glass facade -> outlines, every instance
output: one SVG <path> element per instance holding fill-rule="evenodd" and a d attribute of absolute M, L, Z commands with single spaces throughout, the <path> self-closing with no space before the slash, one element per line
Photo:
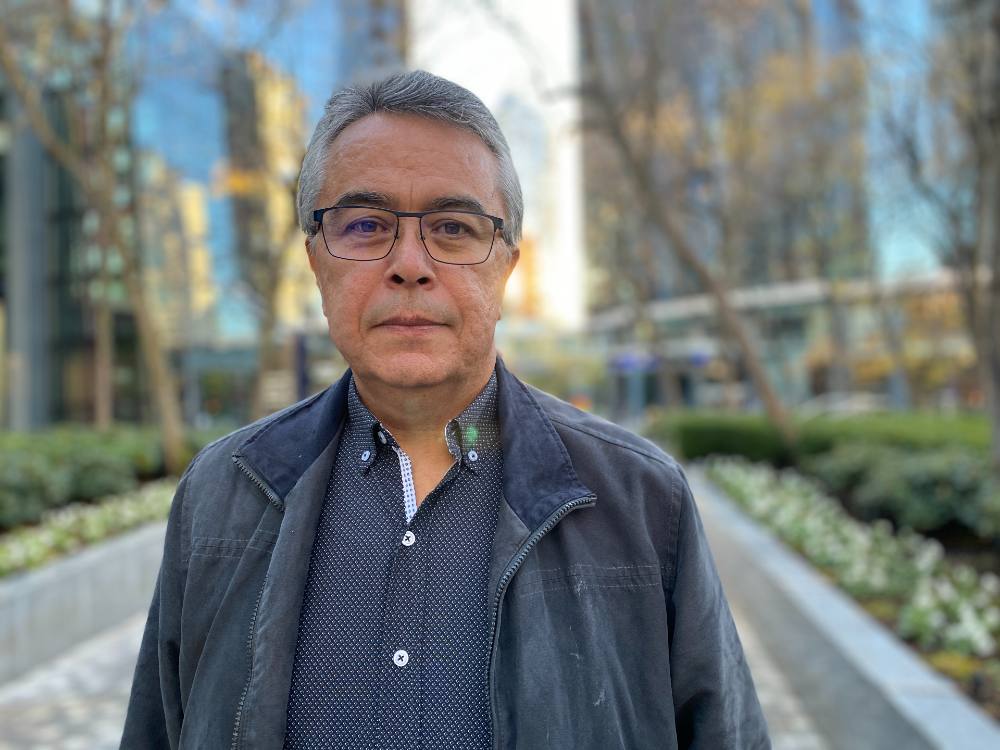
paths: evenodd
<path fill-rule="evenodd" d="M 316 1 L 295 4 L 277 18 L 269 9 L 239 3 L 146 10 L 124 30 L 113 84 L 127 91 L 112 114 L 123 121 L 126 133 L 108 153 L 117 180 L 113 195 L 124 238 L 138 249 L 144 305 L 154 319 L 180 383 L 186 420 L 199 425 L 222 419 L 237 423 L 249 417 L 248 395 L 261 378 L 260 342 L 266 336 L 273 356 L 267 364 L 274 406 L 292 399 L 300 389 L 272 385 L 303 380 L 294 373 L 302 340 L 328 361 L 336 356 L 325 342 L 319 304 L 295 222 L 294 187 L 305 142 L 328 96 L 336 86 L 403 67 L 405 51 L 404 3 L 366 0 L 335 4 Z M 0 315 L 1 427 L 26 430 L 59 421 L 91 421 L 95 416 L 98 333 L 111 329 L 113 419 L 128 422 L 152 419 L 149 386 L 142 361 L 139 330 L 123 280 L 123 257 L 99 244 L 85 198 L 30 129 L 13 133 L 7 106 L 0 108 Z M 55 69 L 48 77 L 52 106 L 46 108 L 50 126 L 65 135 L 69 126 L 55 105 L 66 74 Z M 29 174 L 33 198 L 12 200 L 10 187 Z M 0 104 L 12 96 L 0 80 Z M 46 21 L 41 10 L 29 22 Z"/>

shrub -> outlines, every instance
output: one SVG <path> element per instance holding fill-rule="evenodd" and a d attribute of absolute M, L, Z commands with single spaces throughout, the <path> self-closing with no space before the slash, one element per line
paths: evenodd
<path fill-rule="evenodd" d="M 53 466 L 51 462 L 39 455 L 22 451 L 5 452 L 0 470 L 0 530 L 12 528 L 17 525 L 36 522 L 45 511 L 66 502 L 70 494 L 69 477 L 65 471 Z"/>
<path fill-rule="evenodd" d="M 1000 579 L 990 573 L 978 574 L 967 566 L 949 564 L 944 558 L 941 545 L 908 530 L 894 535 L 886 523 L 864 524 L 853 519 L 809 481 L 788 470 L 779 474 L 770 468 L 731 458 L 712 460 L 708 465 L 709 476 L 752 516 L 765 524 L 814 564 L 830 573 L 840 586 L 861 599 L 884 599 L 894 603 L 896 631 L 927 649 L 946 649 L 983 658 L 996 657 L 1000 640 Z"/>
<path fill-rule="evenodd" d="M 166 519 L 176 486 L 171 480 L 164 480 L 147 484 L 133 492 L 109 498 L 95 505 L 73 504 L 45 513 L 39 525 L 20 529 L 0 535 L 0 577 L 16 572 L 40 566 L 58 555 L 70 553 L 87 544 L 96 542 L 147 522 Z"/>
<path fill-rule="evenodd" d="M 778 433 L 763 416 L 703 411 L 668 412 L 651 420 L 647 432 L 652 439 L 668 443 L 685 458 L 692 460 L 710 455 L 739 455 L 755 461 L 765 461 L 779 467 L 799 463 L 811 456 L 826 452 L 843 445 L 879 445 L 914 450 L 959 446 L 977 453 L 985 453 L 990 441 L 988 424 L 981 415 L 945 417 L 929 413 L 894 413 L 863 415 L 840 418 L 825 416 L 797 421 L 797 443 L 790 449 L 783 444 Z"/>
<path fill-rule="evenodd" d="M 805 458 L 802 463 L 802 469 L 809 475 L 819 480 L 826 490 L 847 501 L 860 485 L 864 484 L 870 475 L 877 467 L 891 464 L 899 455 L 898 450 L 884 446 L 864 444 L 843 444 L 835 447 L 830 451 Z"/>
<path fill-rule="evenodd" d="M 125 492 L 135 488 L 137 483 L 135 466 L 121 453 L 105 453 L 94 447 L 88 447 L 83 450 L 65 455 L 62 460 L 69 478 L 72 499 L 85 501 Z"/>
<path fill-rule="evenodd" d="M 974 531 L 979 536 L 986 539 L 1000 540 L 1000 483 L 991 477 L 982 486 L 974 501 L 965 503 L 958 509 L 958 516 L 962 523 Z"/>
<path fill-rule="evenodd" d="M 106 432 L 97 432 L 84 426 L 62 426 L 36 433 L 0 433 L 0 530 L 37 522 L 45 510 L 73 501 L 90 501 L 135 489 L 138 480 L 162 476 L 164 468 L 161 445 L 157 432 L 147 428 L 115 428 Z"/>
<path fill-rule="evenodd" d="M 740 455 L 750 460 L 767 462 L 777 466 L 789 465 L 793 459 L 793 454 L 783 442 L 777 431 L 763 416 L 706 412 L 688 412 L 677 414 L 668 414 L 653 420 L 646 431 L 650 438 L 669 444 L 685 458 L 693 460 L 711 455 Z"/>
<path fill-rule="evenodd" d="M 980 504 L 989 473 L 988 463 L 982 455 L 972 455 L 966 450 L 951 449 L 910 453 L 898 452 L 891 459 L 873 467 L 856 491 L 854 501 L 859 507 L 871 509 L 887 515 L 901 525 L 920 531 L 930 531 L 939 529 L 951 521 L 974 520 L 969 526 L 975 531 L 977 512 L 975 508 Z"/>

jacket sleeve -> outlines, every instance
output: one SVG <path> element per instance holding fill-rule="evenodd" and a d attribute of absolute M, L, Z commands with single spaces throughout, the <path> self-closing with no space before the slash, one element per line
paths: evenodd
<path fill-rule="evenodd" d="M 185 526 L 187 515 L 184 507 L 189 475 L 193 462 L 179 483 L 173 499 L 167 525 L 163 556 L 151 603 L 134 674 L 121 745 L 122 750 L 144 749 L 153 750 L 177 748 L 183 716 L 183 705 L 179 676 L 180 631 L 181 613 L 187 566 L 188 535 Z"/>
<path fill-rule="evenodd" d="M 679 747 L 702 750 L 763 750 L 771 747 L 766 724 L 743 651 L 708 544 L 702 523 L 686 480 L 682 479 L 673 585 L 668 600 L 668 620 L 670 627 L 670 663 L 675 719 Z"/>

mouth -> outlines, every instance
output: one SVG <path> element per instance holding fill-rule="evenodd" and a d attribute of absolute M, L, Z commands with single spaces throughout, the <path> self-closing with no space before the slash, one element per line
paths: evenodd
<path fill-rule="evenodd" d="M 446 324 L 420 316 L 396 316 L 380 322 L 377 327 L 384 328 L 394 331 L 414 333 L 430 331 L 444 326 Z"/>

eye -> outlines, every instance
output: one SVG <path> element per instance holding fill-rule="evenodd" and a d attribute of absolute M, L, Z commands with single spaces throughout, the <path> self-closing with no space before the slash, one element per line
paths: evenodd
<path fill-rule="evenodd" d="M 362 234 L 372 234 L 377 233 L 382 226 L 377 220 L 370 218 L 364 218 L 353 221 L 345 228 L 347 232 Z"/>
<path fill-rule="evenodd" d="M 469 225 L 465 221 L 459 220 L 453 217 L 447 218 L 440 218 L 432 222 L 431 231 L 436 234 L 451 239 L 461 238 L 469 235 L 471 230 Z"/>

